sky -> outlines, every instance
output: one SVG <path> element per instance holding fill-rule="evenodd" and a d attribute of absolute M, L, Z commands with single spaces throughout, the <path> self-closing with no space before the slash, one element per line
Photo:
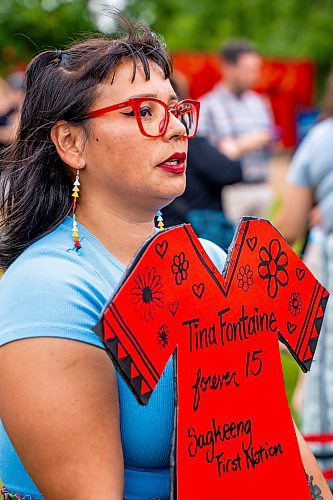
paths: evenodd
<path fill-rule="evenodd" d="M 94 16 L 99 30 L 106 33 L 112 31 L 114 24 L 113 20 L 108 13 L 108 10 L 110 7 L 114 7 L 120 10 L 124 8 L 127 2 L 126 0 L 90 0 L 89 7 L 92 12 Z"/>

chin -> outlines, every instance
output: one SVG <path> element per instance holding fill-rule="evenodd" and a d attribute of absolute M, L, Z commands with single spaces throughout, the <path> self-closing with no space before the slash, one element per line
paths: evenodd
<path fill-rule="evenodd" d="M 163 206 L 166 206 L 172 202 L 176 198 L 180 196 L 184 193 L 186 186 L 186 179 L 185 174 L 172 181 L 176 181 L 174 182 L 165 183 L 160 187 L 165 188 L 161 193 L 160 191 L 160 198 L 162 198 Z"/>
<path fill-rule="evenodd" d="M 182 183 L 179 183 L 179 186 L 175 186 L 175 189 L 171 190 L 170 191 L 170 203 L 176 198 L 180 196 L 184 193 L 186 186 L 186 180 L 185 177 Z"/>
<path fill-rule="evenodd" d="M 161 201 L 161 209 L 167 206 L 180 196 L 182 193 L 178 194 L 173 195 L 175 196 L 170 196 Z"/>

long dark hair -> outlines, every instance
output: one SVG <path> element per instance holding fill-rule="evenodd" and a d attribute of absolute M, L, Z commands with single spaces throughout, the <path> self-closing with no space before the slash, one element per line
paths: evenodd
<path fill-rule="evenodd" d="M 147 81 L 150 77 L 149 60 L 160 66 L 166 79 L 171 77 L 171 61 L 160 38 L 146 26 L 140 23 L 121 18 L 122 35 L 117 38 L 93 38 L 71 45 L 65 51 L 49 50 L 41 53 L 32 60 L 27 69 L 26 78 L 26 97 L 23 105 L 20 123 L 16 141 L 3 155 L 0 165 L 0 266 L 5 270 L 22 251 L 35 241 L 54 229 L 70 211 L 72 180 L 53 143 L 50 138 L 50 131 L 55 122 L 62 119 L 84 128 L 86 134 L 89 134 L 89 121 L 81 119 L 90 109 L 96 98 L 98 84 L 107 79 L 112 80 L 117 66 L 126 59 L 131 60 L 133 67 L 132 82 L 135 78 L 138 63 L 142 64 Z"/>

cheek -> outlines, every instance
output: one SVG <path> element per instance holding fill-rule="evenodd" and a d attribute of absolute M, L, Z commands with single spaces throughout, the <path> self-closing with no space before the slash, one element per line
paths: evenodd
<path fill-rule="evenodd" d="M 107 166 L 106 175 L 111 176 L 117 175 L 121 172 L 124 177 L 128 175 L 138 178 L 145 175 L 147 168 L 153 161 L 150 159 L 155 149 L 153 144 L 149 141 L 145 141 L 143 137 L 133 133 L 130 138 L 129 134 L 119 132 L 115 133 L 101 134 L 94 136 L 94 150 L 91 160 L 95 165 L 98 170 L 102 165 Z"/>
<path fill-rule="evenodd" d="M 130 171 L 132 175 L 137 176 L 143 175 L 149 164 L 149 148 L 143 146 L 141 141 L 130 140 L 125 138 L 120 139 L 114 147 L 110 147 L 110 155 L 113 160 L 114 164 L 122 166 L 127 170 L 125 171 Z"/>

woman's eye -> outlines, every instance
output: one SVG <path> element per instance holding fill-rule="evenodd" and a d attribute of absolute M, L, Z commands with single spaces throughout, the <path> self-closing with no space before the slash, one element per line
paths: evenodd
<path fill-rule="evenodd" d="M 128 111 L 130 112 L 124 112 L 120 113 L 126 116 L 130 116 L 128 117 L 133 116 L 134 116 L 134 112 L 132 111 Z"/>
<path fill-rule="evenodd" d="M 140 107 L 140 116 L 143 118 L 151 117 L 152 116 L 152 112 L 151 112 L 150 108 L 146 107 L 142 107 L 141 109 Z"/>

